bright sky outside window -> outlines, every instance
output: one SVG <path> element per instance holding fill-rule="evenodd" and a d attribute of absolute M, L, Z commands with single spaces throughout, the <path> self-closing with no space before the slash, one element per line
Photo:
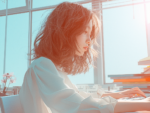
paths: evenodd
<path fill-rule="evenodd" d="M 2 76 L 3 72 L 3 68 L 4 54 L 4 48 L 5 34 L 5 17 L 0 17 L 0 54 L 1 52 L 0 59 L 0 63 L 1 61 L 0 66 L 0 73 Z M 2 80 L 2 78 L 4 77 L 0 76 L 0 80 Z M 1 2 L 1 1 L 0 0 L 0 2 Z"/>
<path fill-rule="evenodd" d="M 8 0 L 8 9 L 20 7 L 26 6 L 26 0 Z"/>
<path fill-rule="evenodd" d="M 148 3 L 147 5 L 146 3 L 147 14 L 148 24 L 150 24 L 150 3 Z"/>
<path fill-rule="evenodd" d="M 0 10 L 5 10 L 6 8 L 6 2 L 3 1 L 5 0 L 0 0 Z"/>
<path fill-rule="evenodd" d="M 101 3 L 103 4 L 103 8 L 105 8 L 117 6 L 130 4 L 143 2 L 143 0 L 116 0 L 112 1 L 106 2 Z"/>
<path fill-rule="evenodd" d="M 66 1 L 71 2 L 75 2 L 82 1 L 84 0 L 52 0 L 54 1 L 50 0 L 33 0 L 33 8 L 43 7 L 48 6 L 57 5 L 61 3 Z"/>
<path fill-rule="evenodd" d="M 7 35 L 6 53 L 6 68 L 5 72 L 10 73 L 10 72 L 14 72 L 14 74 L 16 77 L 17 78 L 16 83 L 12 84 L 15 86 L 21 86 L 23 82 L 24 75 L 27 69 L 27 64 L 28 56 L 27 58 L 28 48 L 28 26 L 29 20 L 28 15 L 30 14 L 26 13 L 22 13 L 22 14 L 13 15 L 9 15 L 8 18 Z"/>
<path fill-rule="evenodd" d="M 140 66 L 138 65 L 138 61 L 146 56 L 147 56 L 147 47 L 145 27 L 144 7 L 144 6 L 145 5 L 141 4 L 139 5 L 135 5 L 134 9 L 135 9 L 133 14 L 133 10 L 132 6 L 128 6 L 103 10 L 103 14 L 104 40 L 104 45 L 105 65 L 105 77 L 106 83 L 112 83 L 110 82 L 114 81 L 107 77 L 108 75 L 117 74 L 128 74 L 141 73 L 143 70 L 144 66 Z"/>
<path fill-rule="evenodd" d="M 8 9 L 20 7 L 26 6 L 26 0 L 8 0 Z M 2 10 L 6 9 L 6 0 L 0 0 L 0 10 Z"/>

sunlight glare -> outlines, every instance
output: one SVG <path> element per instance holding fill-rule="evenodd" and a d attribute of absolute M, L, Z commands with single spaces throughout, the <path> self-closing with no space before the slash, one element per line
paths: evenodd
<path fill-rule="evenodd" d="M 148 4 L 147 5 L 147 22 L 150 23 L 150 3 Z"/>
<path fill-rule="evenodd" d="M 144 13 L 144 5 L 134 5 L 133 8 L 133 14 L 135 21 L 139 24 L 144 25 L 145 18 Z"/>
<path fill-rule="evenodd" d="M 133 11 L 134 19 L 137 21 L 139 21 L 137 22 L 142 24 L 143 23 L 144 25 L 143 21 L 145 21 L 144 9 L 144 5 L 136 5 L 132 7 L 134 8 Z M 150 3 L 149 3 L 147 4 L 146 5 L 146 10 L 147 18 L 147 22 L 150 23 Z"/>

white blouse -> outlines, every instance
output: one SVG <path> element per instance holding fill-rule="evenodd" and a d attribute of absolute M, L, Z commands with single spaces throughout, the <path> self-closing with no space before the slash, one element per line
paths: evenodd
<path fill-rule="evenodd" d="M 25 74 L 23 83 L 19 93 L 19 95 L 21 102 L 22 107 L 24 111 L 24 113 L 112 113 L 114 112 L 114 108 L 117 102 L 117 100 L 109 96 L 101 98 L 98 98 L 98 97 L 97 93 L 88 93 L 81 91 L 79 91 L 75 85 L 71 83 L 67 75 L 68 74 L 61 71 L 58 71 L 58 68 L 56 68 L 53 62 L 49 59 L 44 57 L 40 57 L 32 62 Z"/>

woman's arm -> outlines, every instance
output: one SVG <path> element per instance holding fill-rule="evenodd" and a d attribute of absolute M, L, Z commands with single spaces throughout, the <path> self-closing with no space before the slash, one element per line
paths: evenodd
<path fill-rule="evenodd" d="M 110 96 L 116 99 L 119 99 L 124 97 L 128 97 L 128 95 L 124 95 L 120 93 L 116 92 L 117 93 L 105 93 L 100 97 Z"/>
<path fill-rule="evenodd" d="M 150 111 L 150 102 L 146 101 L 137 100 L 135 101 L 136 100 L 132 101 L 122 101 L 124 100 L 120 101 L 118 99 L 118 101 L 115 107 L 114 112 L 115 113 L 124 112 L 128 112 L 143 111 Z"/>
<path fill-rule="evenodd" d="M 118 93 L 105 93 L 100 97 L 110 96 L 116 99 L 119 99 L 120 98 L 120 94 Z"/>
<path fill-rule="evenodd" d="M 115 113 L 123 112 L 127 112 L 142 111 L 150 111 L 150 99 L 148 100 L 143 100 L 125 101 L 118 100 L 118 101 L 115 107 L 114 112 Z M 112 97 L 118 99 L 123 97 L 123 95 L 117 92 L 115 93 L 106 93 L 102 94 L 102 95 L 101 97 L 111 96 Z M 82 91 L 79 92 L 85 95 L 90 96 L 90 95 L 95 98 L 101 98 L 96 95 L 98 94 L 96 93 L 89 93 Z M 75 84 L 74 86 L 76 87 Z"/>
<path fill-rule="evenodd" d="M 148 100 L 144 99 L 142 100 L 133 100 L 135 101 L 127 100 L 129 101 L 118 100 L 118 101 L 115 107 L 114 112 L 115 113 L 129 112 L 142 111 L 150 111 L 150 99 Z M 110 96 L 117 99 L 121 98 L 123 96 L 121 94 L 116 92 L 117 93 L 106 93 L 101 96 L 102 97 Z M 95 93 L 91 93 L 92 96 L 92 94 L 93 94 Z M 89 93 L 86 94 L 90 94 L 90 93 Z"/>

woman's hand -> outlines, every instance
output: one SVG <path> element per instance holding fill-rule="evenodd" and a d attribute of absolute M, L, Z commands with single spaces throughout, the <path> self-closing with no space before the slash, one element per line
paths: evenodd
<path fill-rule="evenodd" d="M 116 93 L 105 93 L 100 97 L 110 96 L 116 99 L 118 99 L 126 97 L 132 98 L 135 97 L 141 97 L 141 96 L 146 98 L 146 95 L 137 87 L 134 88 L 126 90 Z M 98 93 L 98 92 L 97 91 L 97 93 Z"/>
<path fill-rule="evenodd" d="M 146 95 L 143 93 L 145 92 L 143 92 L 137 87 L 130 89 L 119 92 L 120 95 L 119 96 L 120 98 L 127 97 L 131 98 L 134 97 L 141 97 L 141 96 L 146 98 Z"/>

